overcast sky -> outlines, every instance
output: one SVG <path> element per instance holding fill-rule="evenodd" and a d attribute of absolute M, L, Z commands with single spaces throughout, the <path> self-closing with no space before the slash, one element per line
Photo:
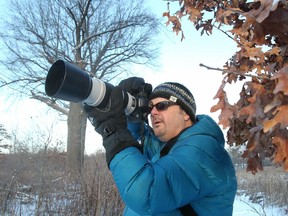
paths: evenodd
<path fill-rule="evenodd" d="M 218 102 L 213 99 L 221 83 L 222 77 L 222 72 L 209 70 L 199 66 L 202 63 L 208 66 L 221 68 L 224 64 L 236 51 L 236 44 L 230 39 L 222 33 L 215 29 L 212 36 L 201 35 L 195 29 L 191 23 L 183 21 L 185 38 L 181 43 L 181 37 L 172 32 L 172 26 L 165 27 L 165 19 L 163 19 L 163 27 L 166 31 L 162 35 L 162 43 L 161 54 L 159 60 L 159 67 L 156 71 L 145 67 L 135 67 L 136 75 L 144 78 L 146 82 L 151 83 L 154 87 L 159 84 L 167 81 L 180 82 L 189 88 L 194 95 L 197 105 L 197 114 L 209 114 L 218 122 L 218 113 L 210 113 L 210 108 Z M 47 129 L 51 123 L 62 129 L 55 130 L 56 135 L 63 138 L 66 142 L 66 122 L 59 123 L 57 115 L 52 115 L 52 111 L 47 111 L 47 107 L 39 102 L 28 99 L 14 100 L 7 100 L 7 96 L 3 90 L 0 90 L 0 124 L 4 124 L 7 129 L 21 131 L 24 133 L 37 124 L 43 124 L 45 121 Z M 95 144 L 94 140 L 99 138 L 90 126 L 87 132 L 87 143 L 85 148 L 87 153 L 93 153 L 97 149 L 101 148 L 101 143 Z M 166 3 L 159 0 L 147 0 L 146 3 L 149 4 L 157 16 L 162 17 L 162 13 L 166 10 Z M 229 99 L 233 100 L 238 97 L 238 93 L 235 95 L 233 90 L 230 90 Z M 3 11 L 6 6 L 4 4 L 6 0 L 0 0 L 0 7 Z M 26 126 L 31 124 L 33 126 Z"/>

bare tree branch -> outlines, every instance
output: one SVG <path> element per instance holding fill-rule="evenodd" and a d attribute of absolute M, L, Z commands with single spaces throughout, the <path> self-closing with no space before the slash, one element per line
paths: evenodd
<path fill-rule="evenodd" d="M 31 98 L 35 99 L 44 103 L 50 107 L 54 109 L 67 116 L 68 116 L 69 110 L 65 109 L 64 108 L 59 106 L 59 105 L 55 103 L 55 100 L 47 98 L 48 97 L 39 96 L 41 95 L 36 95 L 35 93 L 31 92 L 32 95 Z"/>
<path fill-rule="evenodd" d="M 17 1 L 10 5 L 11 13 L 5 21 L 6 32 L 0 33 L 0 39 L 4 41 L 6 55 L 0 60 L 0 65 L 7 68 L 6 72 L 0 74 L 0 87 L 11 86 L 19 92 L 43 103 L 59 112 L 68 116 L 68 124 L 67 151 L 78 149 L 80 153 L 75 154 L 75 161 L 80 160 L 84 157 L 78 155 L 84 154 L 84 148 L 86 121 L 86 117 L 81 110 L 79 104 L 70 103 L 69 109 L 60 102 L 50 98 L 44 92 L 44 82 L 52 63 L 59 59 L 65 60 L 86 71 L 92 76 L 106 80 L 110 80 L 127 71 L 135 64 L 153 64 L 158 55 L 158 43 L 156 43 L 159 21 L 145 8 L 142 0 L 116 0 L 108 1 L 100 0 L 96 1 L 88 0 L 79 1 L 75 0 L 48 0 L 38 1 L 28 0 L 26 1 Z"/>

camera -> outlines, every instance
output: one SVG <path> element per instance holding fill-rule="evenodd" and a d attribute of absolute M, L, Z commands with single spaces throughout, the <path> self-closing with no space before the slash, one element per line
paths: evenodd
<path fill-rule="evenodd" d="M 114 87 L 112 84 L 108 83 L 96 78 L 91 78 L 87 72 L 66 61 L 58 60 L 54 63 L 53 63 L 48 72 L 45 83 L 45 91 L 47 95 L 55 98 L 67 101 L 76 103 L 80 102 L 85 103 L 91 106 L 99 108 L 105 108 L 110 98 L 110 93 Z M 152 85 L 145 82 L 140 88 L 136 95 L 132 95 L 124 90 L 123 93 L 123 98 L 124 104 L 125 114 L 134 118 L 139 118 L 143 119 L 147 118 L 149 111 L 149 101 L 148 97 L 152 90 Z"/>

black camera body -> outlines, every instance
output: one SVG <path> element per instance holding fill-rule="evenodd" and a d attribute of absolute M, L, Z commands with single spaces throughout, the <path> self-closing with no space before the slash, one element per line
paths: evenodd
<path fill-rule="evenodd" d="M 48 72 L 45 83 L 45 91 L 47 95 L 55 98 L 77 103 L 80 102 L 99 108 L 105 108 L 110 98 L 111 91 L 115 87 L 111 84 L 96 78 L 91 78 L 88 73 L 84 71 L 72 64 L 68 62 L 61 60 L 57 60 L 51 67 Z M 123 93 L 124 107 L 126 115 L 135 118 L 146 119 L 148 115 L 149 109 L 149 95 L 152 90 L 152 85 L 146 83 L 138 90 L 136 95 L 132 95 L 124 90 Z"/>

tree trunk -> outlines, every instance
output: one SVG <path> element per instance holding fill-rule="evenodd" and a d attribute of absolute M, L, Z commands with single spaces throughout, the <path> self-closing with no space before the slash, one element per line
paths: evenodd
<path fill-rule="evenodd" d="M 87 119 L 85 113 L 82 112 L 80 104 L 72 103 L 70 103 L 70 107 L 67 122 L 68 126 L 67 147 L 67 171 L 73 172 L 77 174 L 81 173 L 82 167 L 84 163 L 84 154 L 85 142 L 85 138 Z"/>

